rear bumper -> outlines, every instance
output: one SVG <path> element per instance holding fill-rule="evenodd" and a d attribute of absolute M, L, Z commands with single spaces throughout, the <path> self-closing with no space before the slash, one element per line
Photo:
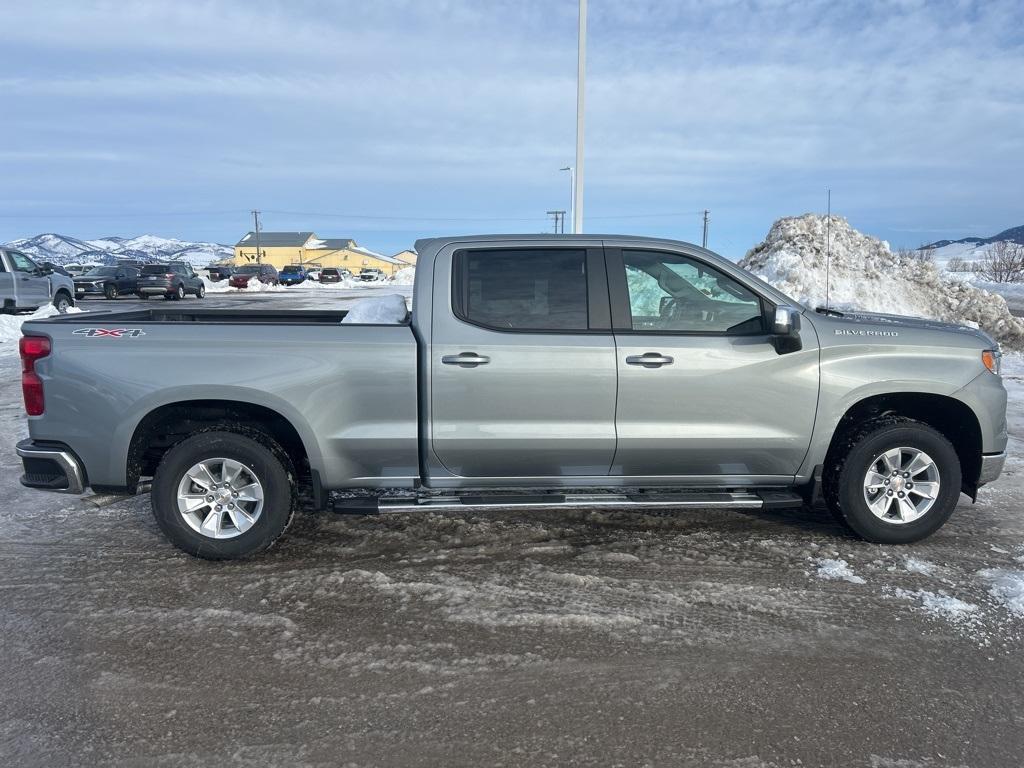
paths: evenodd
<path fill-rule="evenodd" d="M 172 293 L 173 289 L 170 284 L 164 285 L 154 285 L 150 284 L 148 285 L 141 285 L 138 290 L 139 294 L 154 295 L 162 295 Z"/>
<path fill-rule="evenodd" d="M 977 484 L 979 486 L 985 485 L 997 479 L 1000 475 L 1003 469 L 1006 459 L 1006 453 L 982 455 L 981 460 L 981 467 Z"/>
<path fill-rule="evenodd" d="M 25 472 L 20 479 L 22 485 L 31 488 L 74 494 L 82 494 L 85 489 L 85 473 L 80 463 L 68 447 L 58 444 L 39 444 L 30 439 L 19 441 L 16 447 L 17 454 L 22 459 Z"/>

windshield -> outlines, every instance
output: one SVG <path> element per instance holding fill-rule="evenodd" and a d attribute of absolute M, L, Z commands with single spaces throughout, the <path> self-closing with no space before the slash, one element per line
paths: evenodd
<path fill-rule="evenodd" d="M 237 270 L 238 273 L 243 274 L 258 274 L 260 270 L 260 266 L 254 265 L 252 266 L 244 266 Z"/>
<path fill-rule="evenodd" d="M 118 270 L 114 267 L 96 267 L 88 271 L 84 276 L 115 276 Z"/>

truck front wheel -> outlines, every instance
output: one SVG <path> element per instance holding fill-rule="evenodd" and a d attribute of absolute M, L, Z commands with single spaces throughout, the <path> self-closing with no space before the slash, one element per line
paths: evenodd
<path fill-rule="evenodd" d="M 266 549 L 285 531 L 292 518 L 294 507 L 293 484 L 280 452 L 269 438 L 261 443 L 247 436 L 223 431 L 210 431 L 188 438 L 167 452 L 155 472 L 151 495 L 152 508 L 159 527 L 176 546 L 194 556 L 214 560 L 241 558 Z"/>
<path fill-rule="evenodd" d="M 961 487 L 961 466 L 955 449 L 946 437 L 928 425 L 910 419 L 893 417 L 869 423 L 849 435 L 830 452 L 830 458 L 825 468 L 824 495 L 832 513 L 863 538 L 872 542 L 890 544 L 912 543 L 928 537 L 944 524 L 956 507 Z"/>

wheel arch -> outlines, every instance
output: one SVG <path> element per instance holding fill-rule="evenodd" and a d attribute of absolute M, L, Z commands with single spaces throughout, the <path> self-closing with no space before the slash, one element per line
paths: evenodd
<path fill-rule="evenodd" d="M 833 432 L 826 456 L 826 465 L 831 461 L 838 446 L 843 445 L 845 437 L 865 422 L 883 418 L 890 415 L 909 418 L 929 425 L 949 440 L 957 454 L 962 469 L 962 490 L 973 499 L 976 495 L 982 455 L 982 430 L 977 416 L 967 404 L 949 395 L 921 392 L 891 392 L 867 396 L 850 406 L 842 416 Z"/>
<path fill-rule="evenodd" d="M 128 488 L 136 488 L 140 477 L 151 476 L 165 453 L 183 438 L 201 432 L 216 429 L 250 435 L 256 434 L 268 436 L 282 448 L 298 476 L 308 475 L 311 470 L 319 470 L 319 453 L 314 439 L 305 424 L 282 413 L 269 405 L 244 400 L 206 398 L 177 400 L 161 404 L 149 410 L 137 423 L 130 438 L 126 459 L 126 479 Z"/>

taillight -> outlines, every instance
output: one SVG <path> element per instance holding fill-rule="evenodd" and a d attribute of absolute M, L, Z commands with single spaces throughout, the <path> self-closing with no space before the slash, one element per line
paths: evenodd
<path fill-rule="evenodd" d="M 51 343 L 48 338 L 36 336 L 23 336 L 20 341 L 19 347 L 22 363 L 22 379 L 23 393 L 26 410 L 29 416 L 39 416 L 43 414 L 45 406 L 44 401 L 43 382 L 34 369 L 37 361 L 48 356 L 51 352 Z"/>

